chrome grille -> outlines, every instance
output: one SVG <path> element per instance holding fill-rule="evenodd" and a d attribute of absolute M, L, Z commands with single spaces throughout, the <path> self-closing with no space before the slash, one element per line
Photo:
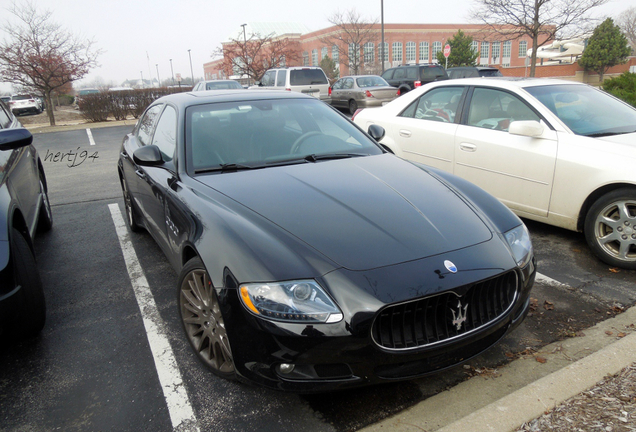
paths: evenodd
<path fill-rule="evenodd" d="M 412 301 L 385 307 L 376 317 L 372 327 L 372 337 L 375 343 L 384 348 L 394 350 L 406 350 L 438 343 L 476 331 L 506 314 L 515 302 L 518 286 L 516 273 L 512 271 L 500 276 L 440 294 Z M 464 293 L 461 297 L 457 292 Z"/>

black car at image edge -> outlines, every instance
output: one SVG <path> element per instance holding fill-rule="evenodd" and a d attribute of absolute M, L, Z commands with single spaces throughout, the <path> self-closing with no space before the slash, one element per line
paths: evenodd
<path fill-rule="evenodd" d="M 469 183 L 450 174 L 397 158 L 377 144 L 384 131 L 372 125 L 367 135 L 336 110 L 316 99 L 295 92 L 223 91 L 183 93 L 160 98 L 149 107 L 122 144 L 118 166 L 128 224 L 133 231 L 148 230 L 179 275 L 175 292 L 185 335 L 199 359 L 216 375 L 292 392 L 321 392 L 419 377 L 463 363 L 496 343 L 523 320 L 529 308 L 529 295 L 536 272 L 531 242 L 524 224 L 495 198 Z"/>
<path fill-rule="evenodd" d="M 47 185 L 42 163 L 35 148 L 31 145 L 33 137 L 9 111 L 4 104 L 0 102 L 0 215 L 2 219 L 0 225 L 0 337 L 13 339 L 36 336 L 44 326 L 46 310 L 43 288 L 36 264 L 33 246 L 33 240 L 36 233 L 50 230 L 52 226 L 52 215 L 47 193 Z"/>

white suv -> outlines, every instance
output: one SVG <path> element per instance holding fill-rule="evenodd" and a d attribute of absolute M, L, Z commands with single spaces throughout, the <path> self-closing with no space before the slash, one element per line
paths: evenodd
<path fill-rule="evenodd" d="M 39 98 L 35 97 L 30 94 L 22 94 L 18 95 L 13 95 L 8 103 L 9 107 L 15 115 L 20 114 L 26 112 L 30 112 L 38 114 L 43 111 L 42 105 Z"/>
<path fill-rule="evenodd" d="M 317 98 L 327 103 L 331 103 L 331 88 L 327 77 L 324 71 L 318 67 L 288 67 L 284 68 L 269 69 L 263 76 L 260 82 L 256 82 L 255 86 L 250 87 L 250 89 L 286 90 L 300 92 Z"/>

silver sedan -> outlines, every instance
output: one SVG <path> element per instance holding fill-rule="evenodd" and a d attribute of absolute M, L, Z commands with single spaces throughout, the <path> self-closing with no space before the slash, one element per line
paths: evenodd
<path fill-rule="evenodd" d="M 340 79 L 332 86 L 332 99 L 331 104 L 335 107 L 348 108 L 352 115 L 360 108 L 376 107 L 384 105 L 394 99 L 398 96 L 398 89 L 389 85 L 382 77 L 375 75 L 364 75 L 360 76 L 347 76 Z"/>

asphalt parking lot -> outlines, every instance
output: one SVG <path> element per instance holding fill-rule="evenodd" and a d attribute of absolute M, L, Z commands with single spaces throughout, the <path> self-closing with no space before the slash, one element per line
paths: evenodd
<path fill-rule="evenodd" d="M 490 351 L 459 368 L 417 380 L 326 395 L 297 396 L 220 380 L 206 370 L 194 356 L 183 335 L 176 308 L 176 275 L 148 233 L 123 233 L 123 239 L 131 243 L 138 266 L 131 274 L 127 252 L 122 252 L 122 234 L 117 231 L 117 213 L 123 212 L 123 201 L 115 167 L 122 138 L 133 126 L 114 127 L 35 134 L 34 143 L 43 161 L 48 180 L 54 219 L 53 231 L 36 239 L 37 262 L 44 282 L 48 311 L 46 328 L 38 339 L 0 346 L 0 431 L 167 431 L 180 424 L 177 430 L 353 431 L 376 422 L 459 383 L 468 376 L 483 373 L 556 340 L 573 337 L 595 323 L 612 316 L 636 302 L 636 272 L 609 268 L 590 255 L 582 235 L 526 220 L 532 235 L 540 274 L 533 293 L 533 310 L 523 325 Z M 139 301 L 136 292 L 140 274 L 145 278 L 155 309 Z M 156 334 L 168 342 L 164 352 L 157 354 L 152 348 Z M 143 320 L 149 315 L 157 326 L 153 334 Z M 175 392 L 188 395 L 186 403 L 174 403 Z M 170 351 L 166 368 L 161 356 Z M 186 419 L 175 424 L 175 418 Z"/>

